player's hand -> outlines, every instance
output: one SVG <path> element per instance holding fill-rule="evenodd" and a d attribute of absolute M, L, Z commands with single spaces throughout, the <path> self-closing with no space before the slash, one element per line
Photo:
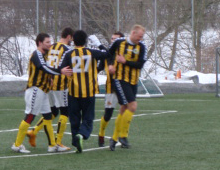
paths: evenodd
<path fill-rule="evenodd" d="M 61 69 L 61 74 L 63 74 L 67 76 L 71 76 L 73 73 L 72 68 L 71 70 L 69 66 L 65 67 Z"/>
<path fill-rule="evenodd" d="M 98 38 L 94 35 L 90 35 L 88 38 L 89 41 L 89 45 L 99 47 L 101 44 Z"/>
<path fill-rule="evenodd" d="M 116 70 L 114 66 L 113 65 L 109 65 L 108 68 L 110 74 L 114 74 Z"/>
<path fill-rule="evenodd" d="M 124 56 L 119 54 L 119 55 L 116 56 L 116 59 L 118 63 L 120 63 L 125 64 L 126 60 Z"/>

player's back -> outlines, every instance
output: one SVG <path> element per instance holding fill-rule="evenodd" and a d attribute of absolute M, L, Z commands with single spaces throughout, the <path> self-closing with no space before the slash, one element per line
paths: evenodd
<path fill-rule="evenodd" d="M 70 48 L 65 44 L 60 42 L 56 42 L 58 43 L 53 44 L 50 49 L 48 53 L 47 64 L 48 67 L 55 68 L 57 69 L 59 65 L 59 62 L 62 56 L 66 51 L 70 50 Z M 67 88 L 67 77 L 64 75 L 53 75 L 52 77 L 53 81 L 53 85 L 50 89 L 55 91 L 64 90 Z"/>

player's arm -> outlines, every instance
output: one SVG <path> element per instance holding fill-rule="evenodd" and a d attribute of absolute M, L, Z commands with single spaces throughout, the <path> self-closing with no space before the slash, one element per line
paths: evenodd
<path fill-rule="evenodd" d="M 108 51 L 109 50 L 105 51 L 107 50 L 102 50 L 90 49 L 91 53 L 92 53 L 92 57 L 96 59 L 97 60 L 103 60 L 107 58 L 111 58 L 112 57 Z"/>
<path fill-rule="evenodd" d="M 60 75 L 60 70 L 58 69 L 51 68 L 47 66 L 42 54 L 42 53 L 39 52 L 39 51 L 35 51 L 37 52 L 31 57 L 31 60 L 37 68 L 42 70 L 49 74 L 58 75 Z"/>
<path fill-rule="evenodd" d="M 107 60 L 107 62 L 108 64 L 111 57 L 110 57 L 106 59 L 104 60 L 105 59 L 99 60 L 98 59 L 97 65 L 98 65 L 97 69 L 98 67 L 98 72 L 102 71 L 103 69 L 104 71 L 105 65 L 105 60 Z M 102 45 L 100 45 L 97 47 L 101 50 L 109 51 L 108 50 L 105 46 L 101 44 Z"/>
<path fill-rule="evenodd" d="M 71 68 L 72 67 L 71 64 L 71 56 L 72 50 L 69 50 L 65 52 L 61 58 L 60 62 L 59 63 L 59 68 L 61 71 L 61 73 L 67 76 L 71 76 L 73 72 Z"/>
<path fill-rule="evenodd" d="M 114 60 L 112 56 L 114 55 L 111 55 L 106 47 L 101 44 L 98 38 L 94 35 L 90 35 L 88 38 L 90 43 L 90 45 L 98 47 L 102 52 L 105 51 L 109 54 L 105 55 L 106 56 L 107 56 L 108 60 L 108 63 L 113 63 Z M 99 59 L 100 54 L 98 52 L 94 51 L 92 52 L 94 53 L 93 56 L 94 57 L 97 59 Z M 106 58 L 106 57 L 102 57 L 102 58 Z M 114 52 L 113 48 L 112 49 Z"/>
<path fill-rule="evenodd" d="M 124 56 L 119 55 L 118 54 L 116 58 L 118 62 L 129 66 L 134 68 L 141 69 L 146 61 L 147 57 L 147 49 L 143 44 L 141 47 L 138 61 L 127 61 L 124 57 Z"/>
<path fill-rule="evenodd" d="M 101 50 L 103 50 L 107 51 L 108 50 L 105 46 L 101 44 L 102 45 L 100 45 L 97 47 Z"/>
<path fill-rule="evenodd" d="M 101 59 L 102 60 L 98 60 L 97 63 L 97 69 L 99 73 L 101 71 L 104 70 L 105 64 L 105 60 Z"/>
<path fill-rule="evenodd" d="M 109 59 L 108 60 L 108 65 L 114 65 L 115 57 L 115 53 L 118 48 L 120 44 L 121 40 L 116 39 L 110 46 L 109 48 L 109 52 L 112 57 Z"/>

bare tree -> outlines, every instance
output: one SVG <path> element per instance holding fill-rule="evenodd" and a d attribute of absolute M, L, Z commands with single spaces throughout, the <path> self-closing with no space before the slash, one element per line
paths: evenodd
<path fill-rule="evenodd" d="M 203 41 L 203 35 L 206 30 L 211 28 L 217 30 L 220 22 L 219 14 L 220 0 L 194 0 L 195 4 L 195 12 L 194 31 L 192 35 L 191 20 L 192 11 L 191 4 L 191 0 L 157 0 L 157 44 L 157 48 L 158 56 L 155 61 L 155 38 L 154 21 L 155 13 L 154 9 L 155 5 L 153 0 L 120 0 L 120 14 L 119 19 L 120 27 L 120 31 L 128 34 L 133 24 L 141 24 L 147 28 L 145 39 L 148 47 L 148 53 L 149 63 L 168 70 L 174 70 L 179 67 L 183 67 L 187 69 L 192 69 L 192 60 L 195 59 L 195 69 L 202 72 L 202 64 L 208 60 L 202 58 L 210 54 L 206 51 L 210 52 L 217 44 L 211 45 L 206 45 Z M 30 40 L 35 38 L 36 32 L 36 1 L 8 0 L 2 0 L 0 7 L 0 19 L 1 23 L 0 34 L 0 61 L 1 73 L 5 72 L 7 67 L 11 74 L 21 75 L 25 73 L 26 67 L 24 63 L 23 52 L 19 49 L 23 47 L 18 42 L 11 39 L 18 40 L 20 36 L 27 36 Z M 76 30 L 79 29 L 79 0 L 39 0 L 39 14 L 40 32 L 46 32 L 52 35 L 55 41 L 63 28 L 69 26 Z M 110 41 L 110 35 L 116 31 L 117 11 L 117 4 L 115 0 L 82 0 L 82 28 L 89 34 L 96 34 L 106 43 Z M 192 37 L 194 42 L 192 47 Z M 182 60 L 186 60 L 185 64 Z M 155 69 L 153 66 L 151 70 Z M 18 68 L 16 71 L 14 68 Z"/>

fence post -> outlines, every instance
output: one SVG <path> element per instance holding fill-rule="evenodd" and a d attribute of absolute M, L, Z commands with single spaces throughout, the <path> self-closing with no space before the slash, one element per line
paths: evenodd
<path fill-rule="evenodd" d="M 218 78 L 219 70 L 219 49 L 220 49 L 218 46 L 216 49 L 216 97 L 220 97 L 219 94 L 219 82 Z"/>

